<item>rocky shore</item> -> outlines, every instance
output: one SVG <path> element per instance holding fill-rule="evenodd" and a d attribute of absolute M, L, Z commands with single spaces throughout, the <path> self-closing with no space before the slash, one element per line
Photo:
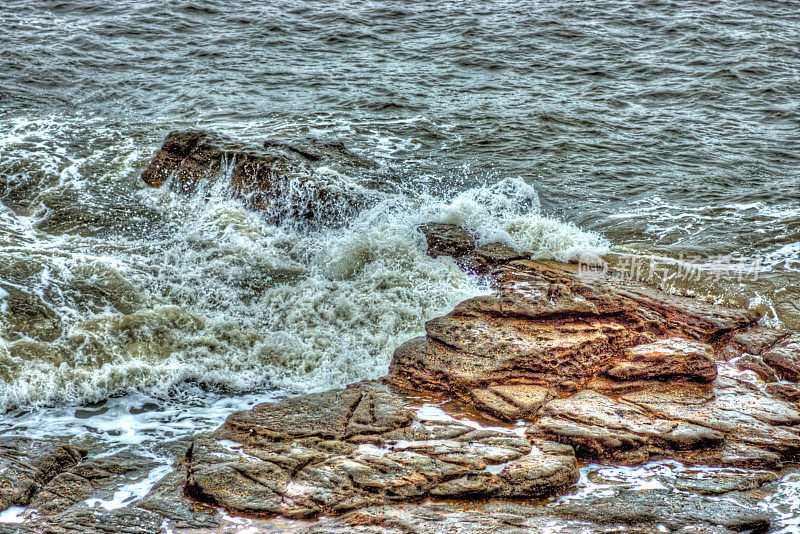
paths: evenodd
<path fill-rule="evenodd" d="M 25 523 L 0 525 L 11 532 L 235 532 L 230 516 L 247 518 L 248 524 L 263 532 L 768 532 L 781 519 L 770 506 L 779 473 L 798 464 L 800 445 L 800 335 L 760 326 L 758 314 L 663 292 L 636 281 L 579 272 L 578 265 L 526 259 L 531 256 L 498 243 L 481 243 L 463 227 L 433 223 L 420 227 L 432 256 L 447 256 L 493 285 L 494 293 L 463 301 L 446 315 L 426 322 L 426 335 L 398 346 L 385 379 L 270 403 L 232 414 L 219 429 L 176 445 L 175 468 L 157 481 L 145 497 L 116 507 L 93 506 L 93 499 L 109 499 L 116 480 L 142 481 L 153 475 L 153 464 L 143 457 L 101 454 L 60 442 L 2 441 L 0 511 L 22 506 L 36 511 Z M 312 163 L 368 165 L 338 143 L 315 140 L 296 142 L 269 141 L 257 148 L 206 131 L 172 132 L 142 177 L 155 188 L 165 183 L 188 195 L 225 177 L 233 194 L 258 210 L 278 203 L 282 208 L 328 225 L 369 202 L 369 194 L 330 174 L 319 180 Z M 655 462 L 671 472 L 644 489 L 603 480 L 602 469 L 586 470 L 594 464 L 634 467 Z M 298 204 L 291 199 L 297 186 L 315 193 Z"/>

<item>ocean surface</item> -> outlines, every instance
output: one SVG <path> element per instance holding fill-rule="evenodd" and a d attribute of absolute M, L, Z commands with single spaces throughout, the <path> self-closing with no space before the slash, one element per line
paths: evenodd
<path fill-rule="evenodd" d="M 321 390 L 384 375 L 395 346 L 422 332 L 423 323 L 487 288 L 445 258 L 429 258 L 415 225 L 431 221 L 463 223 L 486 241 L 499 240 L 539 257 L 573 261 L 585 253 L 604 255 L 611 264 L 664 288 L 763 310 L 765 324 L 800 330 L 800 8 L 786 1 L 634 2 L 630 1 L 398 2 L 49 1 L 5 0 L 0 5 L 0 374 L 2 381 L 2 432 L 26 435 L 84 435 L 122 447 L 176 438 L 218 425 L 230 411 L 271 398 Z M 354 152 L 377 163 L 377 170 L 346 176 L 350 183 L 380 193 L 379 204 L 329 228 L 309 227 L 301 220 L 283 220 L 279 226 L 245 209 L 222 186 L 190 199 L 144 185 L 139 176 L 169 131 L 189 127 L 211 128 L 252 142 L 313 136 L 341 139 Z"/>

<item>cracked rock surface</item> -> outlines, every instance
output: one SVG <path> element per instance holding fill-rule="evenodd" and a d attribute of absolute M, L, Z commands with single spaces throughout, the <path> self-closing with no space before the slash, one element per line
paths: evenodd
<path fill-rule="evenodd" d="M 426 336 L 410 340 L 394 351 L 388 381 L 403 388 L 442 392 L 501 420 L 526 422 L 528 435 L 572 445 L 578 458 L 639 463 L 662 457 L 713 465 L 772 468 L 797 460 L 800 449 L 800 416 L 795 385 L 776 379 L 796 380 L 795 365 L 800 359 L 798 337 L 755 324 L 759 315 L 747 310 L 733 309 L 655 290 L 633 280 L 580 278 L 573 266 L 546 261 L 512 260 L 491 271 L 497 292 L 463 301 L 448 314 L 426 322 Z M 428 235 L 429 247 L 440 253 L 457 251 L 462 259 L 475 253 L 469 242 L 453 243 L 460 233 L 438 226 L 438 240 Z M 755 382 L 743 370 L 753 370 L 759 378 Z"/>
<path fill-rule="evenodd" d="M 571 448 L 548 442 L 534 443 L 513 433 L 476 429 L 455 421 L 419 421 L 396 395 L 376 387 L 359 386 L 259 405 L 248 411 L 234 413 L 216 433 L 196 439 L 188 455 L 187 491 L 191 496 L 238 513 L 306 518 L 322 514 L 335 514 L 372 505 L 419 500 L 429 497 L 446 498 L 501 497 L 514 498 L 546 496 L 567 487 L 578 479 L 577 465 Z"/>

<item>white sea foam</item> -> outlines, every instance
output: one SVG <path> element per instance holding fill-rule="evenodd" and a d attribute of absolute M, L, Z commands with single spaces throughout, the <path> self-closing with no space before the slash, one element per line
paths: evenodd
<path fill-rule="evenodd" d="M 172 471 L 172 467 L 168 465 L 163 465 L 152 469 L 144 479 L 133 483 L 126 484 L 114 492 L 113 496 L 109 499 L 92 498 L 85 501 L 88 506 L 93 507 L 101 507 L 107 510 L 115 510 L 129 505 L 143 498 L 153 487 L 160 479 Z"/>
<path fill-rule="evenodd" d="M 501 241 L 539 257 L 571 260 L 587 249 L 602 254 L 609 246 L 600 236 L 541 215 L 535 189 L 520 179 L 507 179 L 453 194 L 386 195 L 352 219 L 334 228 L 306 228 L 295 219 L 276 226 L 231 198 L 222 184 L 191 198 L 138 185 L 128 194 L 132 217 L 147 221 L 125 235 L 53 235 L 37 229 L 41 217 L 2 212 L 16 232 L 0 254 L 33 273 L 19 282 L 53 312 L 41 325 L 56 332 L 57 340 L 43 343 L 33 338 L 3 336 L 0 357 L 10 379 L 3 387 L 3 409 L 57 402 L 98 401 L 115 394 L 137 390 L 165 398 L 176 385 L 188 382 L 240 392 L 279 389 L 301 392 L 321 390 L 385 374 L 393 349 L 422 331 L 424 321 L 448 311 L 459 301 L 486 291 L 476 279 L 462 272 L 451 259 L 427 257 L 425 240 L 415 227 L 424 222 L 453 222 L 473 230 L 482 242 Z M 80 157 L 59 154 L 46 166 L 54 189 L 87 185 L 86 171 L 104 157 L 116 162 L 106 174 L 92 177 L 96 183 L 116 182 L 120 173 L 134 179 L 146 157 L 136 157 L 129 139 L 112 139 L 111 147 Z M 22 124 L 12 129 L 17 138 L 36 125 Z M 59 129 L 48 122 L 39 126 L 57 138 Z M 328 171 L 330 180 L 348 181 L 348 177 Z M 53 147 L 31 147 L 31 154 L 39 155 Z"/>

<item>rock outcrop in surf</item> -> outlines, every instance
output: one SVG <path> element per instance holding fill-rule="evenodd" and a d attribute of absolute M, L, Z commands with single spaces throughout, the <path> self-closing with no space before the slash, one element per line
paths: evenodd
<path fill-rule="evenodd" d="M 798 355 L 795 338 L 756 325 L 759 316 L 752 311 L 732 309 L 658 291 L 634 281 L 610 278 L 596 279 L 578 276 L 576 266 L 544 261 L 513 260 L 496 267 L 491 274 L 498 292 L 462 302 L 451 313 L 426 322 L 426 336 L 405 343 L 393 354 L 388 381 L 403 388 L 441 391 L 504 421 L 526 420 L 529 436 L 573 445 L 579 458 L 636 463 L 663 457 L 710 465 L 775 468 L 784 460 L 796 459 L 800 446 L 800 412 L 795 404 L 754 386 L 735 365 L 741 357 L 791 379 L 792 362 Z M 466 263 L 481 255 L 466 234 L 459 234 L 459 229 L 438 227 L 432 237 L 430 227 L 424 227 L 432 253 L 444 251 Z"/>
<path fill-rule="evenodd" d="M 337 172 L 318 172 L 317 168 L 322 165 L 342 168 L 369 167 L 372 163 L 347 150 L 340 141 L 328 141 L 312 138 L 291 141 L 267 140 L 260 146 L 234 139 L 219 133 L 202 130 L 184 130 L 170 132 L 141 177 L 151 187 L 160 187 L 166 183 L 175 191 L 190 195 L 221 181 L 230 195 L 243 201 L 248 207 L 263 211 L 270 219 L 279 220 L 290 218 L 326 225 L 337 225 L 351 218 L 353 214 L 370 203 L 372 196 L 368 191 L 349 181 Z"/>
<path fill-rule="evenodd" d="M 486 275 L 496 292 L 461 302 L 450 313 L 427 322 L 425 335 L 398 346 L 385 379 L 266 404 L 232 414 L 216 432 L 195 436 L 172 473 L 163 478 L 147 496 L 132 505 L 110 511 L 86 505 L 86 499 L 104 487 L 102 473 L 126 472 L 124 465 L 82 458 L 83 453 L 65 445 L 35 458 L 10 450 L 13 461 L 0 476 L 3 488 L 2 507 L 34 505 L 39 515 L 19 529 L 32 532 L 43 525 L 55 532 L 104 532 L 114 528 L 134 532 L 159 532 L 165 523 L 176 528 L 215 529 L 223 525 L 219 510 L 250 517 L 300 519 L 324 517 L 321 522 L 296 527 L 298 532 L 436 532 L 435 524 L 468 533 L 555 528 L 562 532 L 611 532 L 623 523 L 641 533 L 666 528 L 672 531 L 767 531 L 774 517 L 759 504 L 777 469 L 795 463 L 800 451 L 800 413 L 795 368 L 799 356 L 797 336 L 758 325 L 758 314 L 659 291 L 634 281 L 581 275 L 576 265 L 524 259 L 525 255 L 498 243 L 480 245 L 468 230 L 451 225 L 423 225 L 431 255 L 449 255 L 465 269 Z M 578 460 L 630 465 L 669 459 L 717 468 L 712 478 L 691 478 L 679 483 L 680 490 L 624 491 L 560 498 L 543 507 L 535 500 L 568 493 L 579 478 Z M 176 172 L 192 173 L 195 149 L 171 149 L 157 158 Z M 418 399 L 436 397 L 439 416 L 424 415 Z M 295 164 L 289 155 L 274 165 Z M 170 154 L 186 154 L 177 164 Z"/>

